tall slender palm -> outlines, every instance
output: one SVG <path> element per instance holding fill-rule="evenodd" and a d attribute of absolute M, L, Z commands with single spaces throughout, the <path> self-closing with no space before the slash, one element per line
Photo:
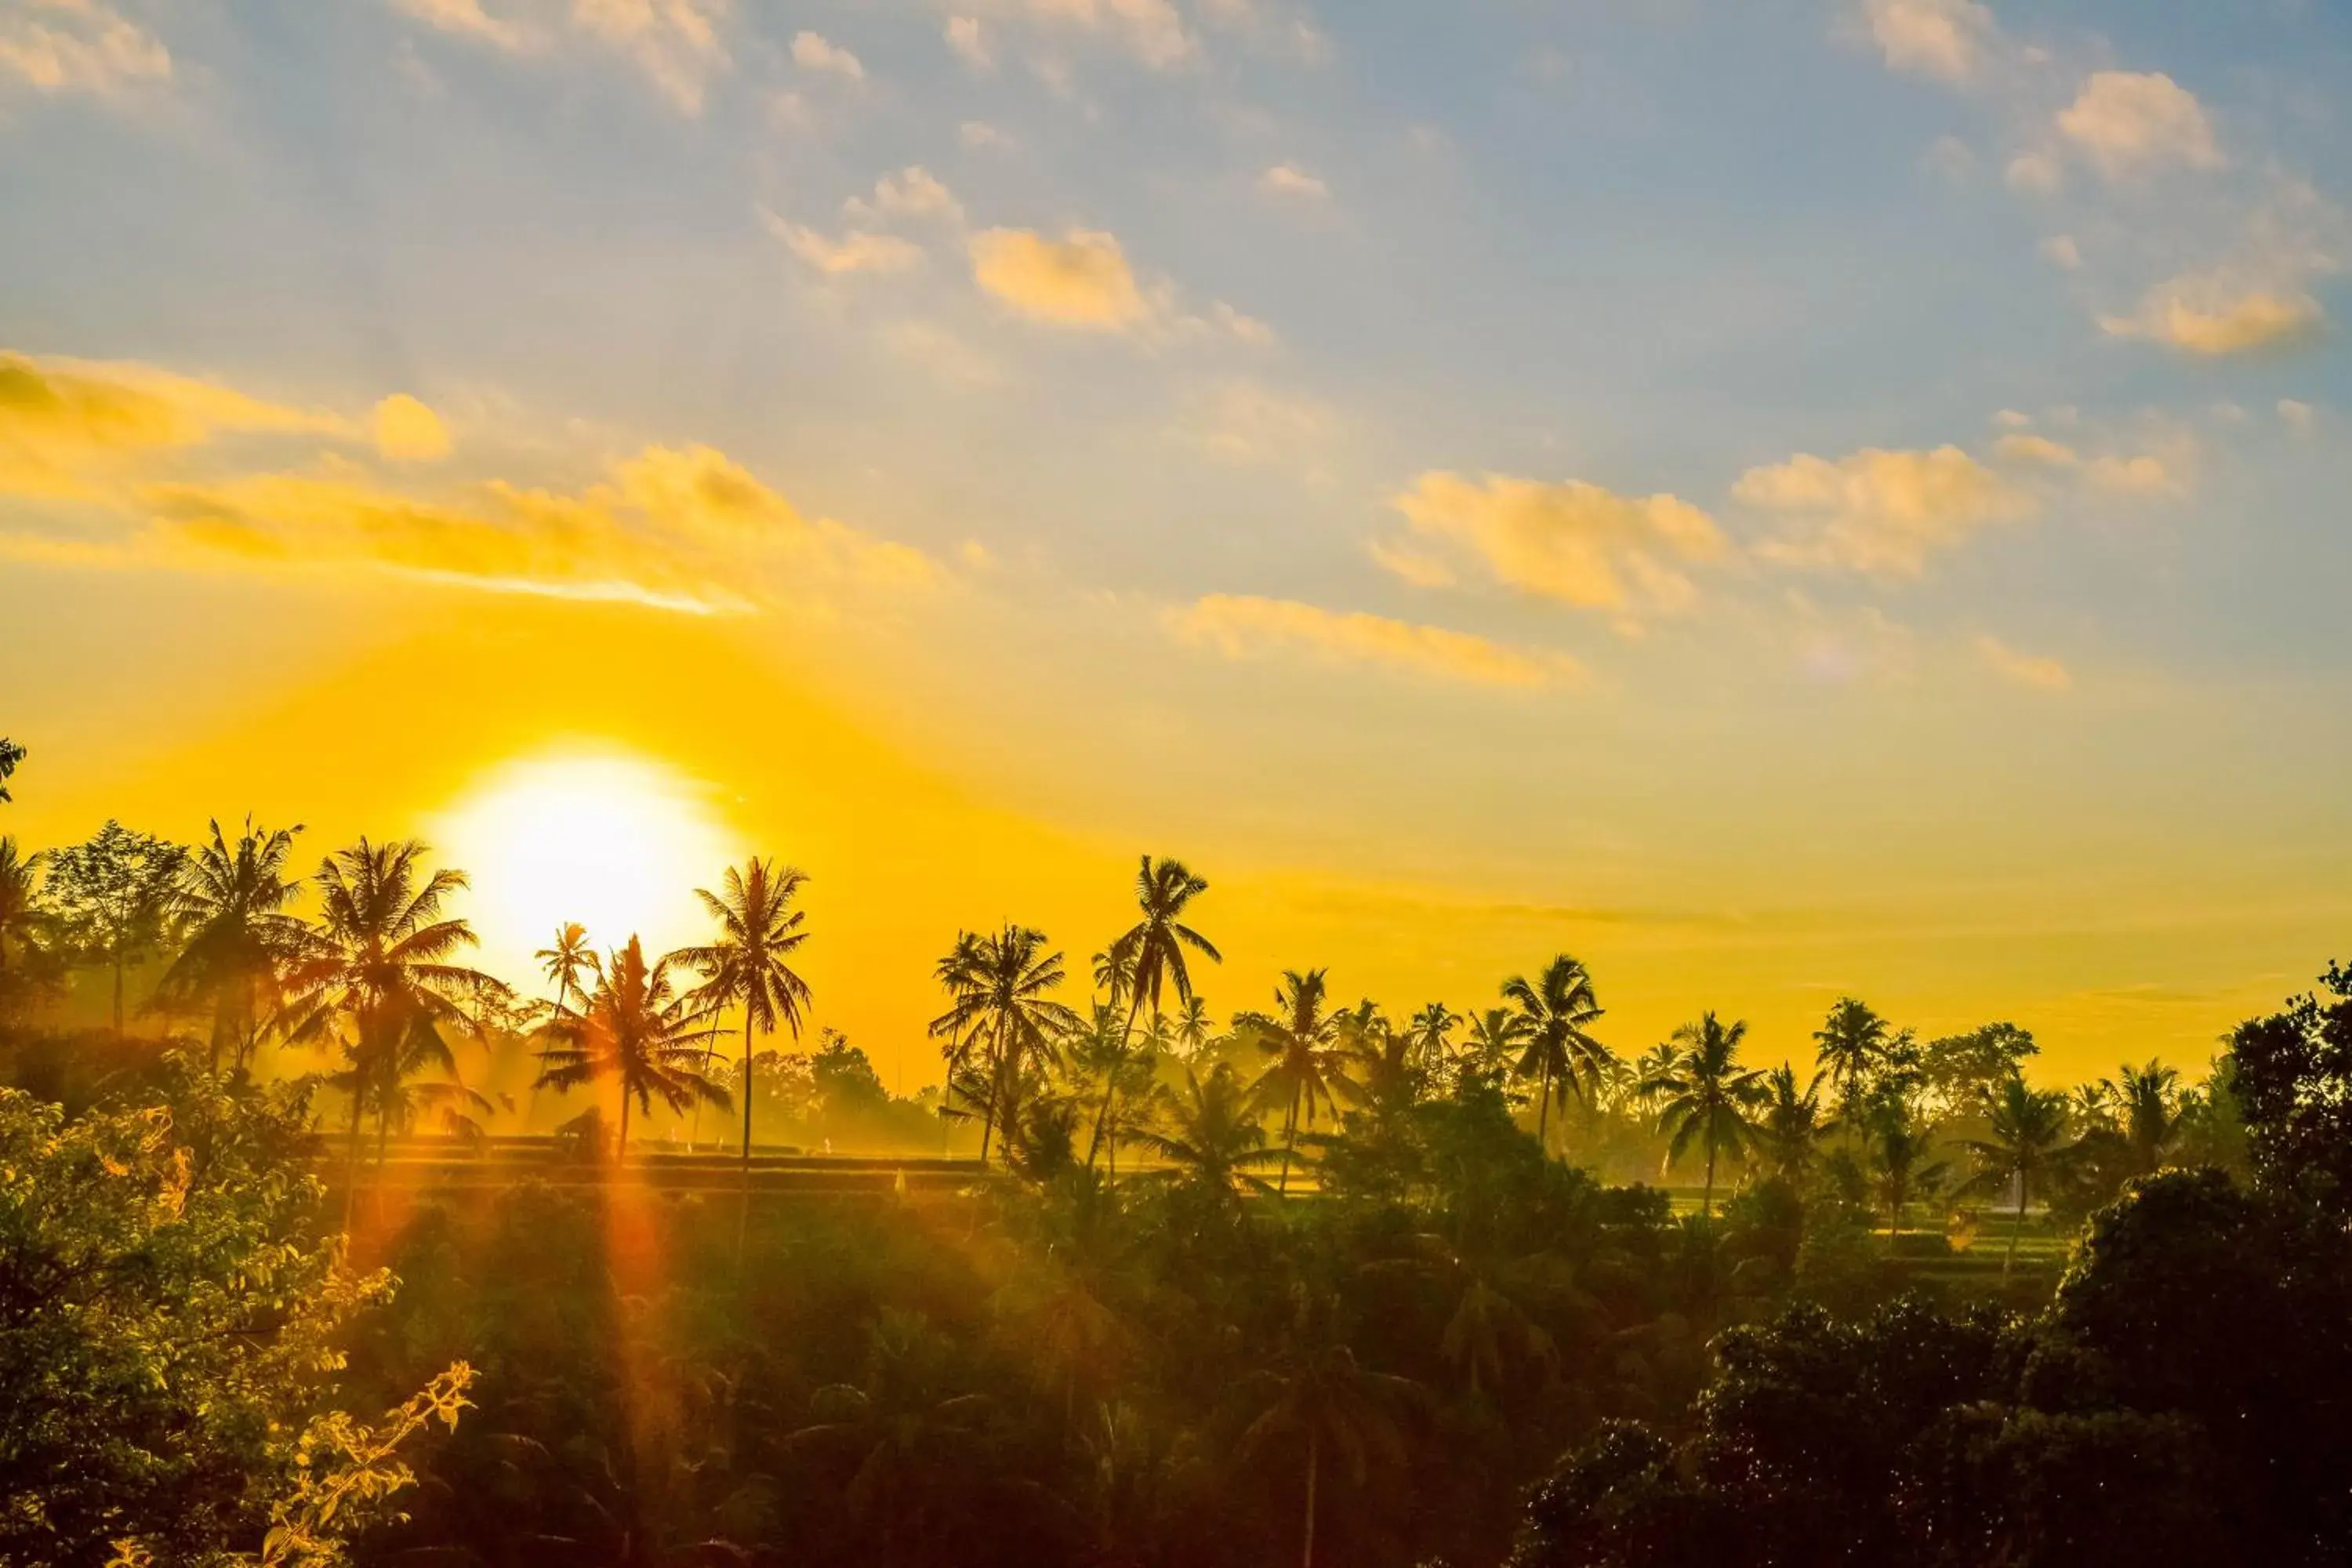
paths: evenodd
<path fill-rule="evenodd" d="M 1089 1170 L 1107 1139 L 1109 1144 L 1109 1174 L 1115 1178 L 1117 1150 L 1121 1125 L 1112 1108 L 1118 1096 L 1148 1090 L 1156 1075 L 1160 1042 L 1148 1033 L 1139 1040 L 1112 1004 L 1095 1003 L 1088 1017 L 1065 1038 L 1064 1054 L 1074 1073 L 1100 1086 L 1085 1161 Z"/>
<path fill-rule="evenodd" d="M 380 1140 L 403 1076 L 430 1064 L 455 1072 L 446 1030 L 456 1029 L 481 1037 L 481 1026 L 467 1006 L 500 997 L 506 989 L 490 975 L 451 961 L 477 941 L 467 921 L 445 915 L 447 900 L 468 885 L 462 871 L 425 871 L 425 847 L 414 840 L 376 844 L 363 838 L 324 859 L 313 880 L 321 904 L 319 923 L 306 931 L 301 951 L 289 970 L 274 1026 L 289 1044 L 339 1045 L 352 1070 L 352 1184 L 345 1196 L 347 1227 L 356 1186 L 359 1131 L 366 1111 L 377 1111 Z"/>
<path fill-rule="evenodd" d="M 755 1031 L 772 1035 L 781 1022 L 798 1038 L 811 990 L 787 962 L 806 940 L 805 913 L 791 907 L 806 878 L 801 871 L 753 857 L 743 868 L 729 868 L 720 894 L 698 888 L 697 895 L 720 929 L 716 942 L 680 950 L 671 960 L 698 970 L 704 979 L 694 994 L 698 1004 L 714 1015 L 730 1006 L 741 1010 L 743 1031 L 742 1082 L 744 1086 L 741 1159 L 748 1171 L 751 1150 L 753 1095 L 750 1092 Z"/>
<path fill-rule="evenodd" d="M 587 994 L 580 977 L 595 974 L 600 965 L 584 926 L 577 922 L 567 922 L 558 927 L 550 945 L 532 955 L 543 976 L 556 987 L 555 1004 L 560 1007 L 569 1005 L 574 994 L 584 1000 Z"/>
<path fill-rule="evenodd" d="M 1801 1182 L 1810 1173 L 1818 1152 L 1819 1142 L 1829 1128 L 1819 1100 L 1822 1075 L 1815 1074 L 1800 1091 L 1792 1065 L 1785 1062 L 1769 1074 L 1756 1122 L 1756 1149 L 1773 1174 L 1790 1182 Z"/>
<path fill-rule="evenodd" d="M 1179 1014 L 1175 1035 L 1176 1043 L 1187 1060 L 1198 1058 L 1207 1048 L 1215 1033 L 1214 1025 L 1204 998 L 1197 993 L 1184 999 Z"/>
<path fill-rule="evenodd" d="M 1284 1147 L 1278 1192 L 1286 1194 L 1303 1111 L 1306 1125 L 1312 1127 L 1318 1106 L 1336 1105 L 1336 1090 L 1345 1079 L 1339 1042 L 1341 1020 L 1325 1012 L 1328 992 L 1325 970 L 1286 971 L 1276 992 L 1276 1015 L 1254 1018 L 1260 1049 L 1271 1058 L 1256 1084 L 1261 1104 L 1284 1107 Z"/>
<path fill-rule="evenodd" d="M 1517 1011 L 1505 1007 L 1492 1007 L 1472 1017 L 1463 1050 L 1463 1068 L 1490 1078 L 1509 1070 L 1524 1044 L 1526 1021 Z"/>
<path fill-rule="evenodd" d="M 1310 1310 L 1302 1299 L 1299 1329 L 1279 1363 L 1252 1379 L 1263 1405 L 1261 1413 L 1243 1433 L 1237 1447 L 1240 1457 L 1252 1458 L 1278 1437 L 1295 1438 L 1305 1447 L 1305 1496 L 1301 1568 L 1314 1568 L 1321 1462 L 1327 1450 L 1345 1465 L 1350 1480 L 1360 1486 L 1366 1480 L 1370 1459 L 1401 1467 L 1408 1457 L 1400 1408 L 1417 1402 L 1423 1391 L 1409 1379 L 1370 1372 L 1360 1364 L 1351 1348 L 1327 1331 L 1318 1334 L 1306 1328 Z"/>
<path fill-rule="evenodd" d="M 30 946 L 38 918 L 38 903 L 34 873 L 40 856 L 22 856 L 13 837 L 0 836 L 0 972 L 5 972 L 11 944 L 21 953 Z"/>
<path fill-rule="evenodd" d="M 1678 1162 L 1694 1141 L 1702 1142 L 1706 1156 L 1702 1216 L 1709 1215 L 1719 1153 L 1741 1154 L 1752 1142 L 1755 1128 L 1750 1115 L 1767 1094 L 1761 1071 L 1739 1067 L 1737 1057 L 1748 1026 L 1743 1019 L 1725 1026 L 1711 1010 L 1698 1020 L 1677 1027 L 1673 1039 L 1680 1047 L 1673 1067 L 1654 1083 L 1660 1105 L 1659 1128 L 1669 1138 L 1668 1161 Z"/>
<path fill-rule="evenodd" d="M 1890 1239 L 1900 1235 L 1905 1202 L 1923 1186 L 1932 1191 L 1947 1168 L 1943 1162 L 1927 1160 L 1934 1144 L 1933 1133 L 1904 1096 L 1888 1096 L 1873 1103 L 1865 1118 L 1871 1170 L 1878 1179 L 1879 1194 L 1888 1208 Z"/>
<path fill-rule="evenodd" d="M 2067 1097 L 2061 1091 L 2031 1090 L 2021 1075 L 2012 1075 L 1988 1100 L 1989 1138 L 1964 1142 L 1979 1163 L 1979 1171 L 1960 1190 L 1990 1194 L 2013 1184 L 2016 1207 L 2009 1243 L 2004 1254 L 2003 1279 L 2009 1279 L 2033 1182 L 2063 1162 L 2073 1148 Z"/>
<path fill-rule="evenodd" d="M 1516 975 L 1503 984 L 1502 996 L 1516 1008 L 1522 1022 L 1523 1052 L 1515 1070 L 1520 1078 L 1538 1077 L 1538 1146 L 1548 1151 L 1548 1113 L 1556 1090 L 1562 1099 L 1578 1090 L 1580 1079 L 1608 1056 L 1608 1048 L 1588 1033 L 1585 1026 L 1601 1016 L 1590 974 L 1581 963 L 1566 953 L 1552 959 L 1535 982 Z"/>
<path fill-rule="evenodd" d="M 1433 1075 L 1439 1074 L 1446 1063 L 1452 1048 L 1451 1032 L 1464 1020 L 1440 1002 L 1430 1002 L 1413 1014 L 1406 1027 L 1405 1034 L 1423 1068 Z"/>
<path fill-rule="evenodd" d="M 1854 1112 L 1873 1074 L 1882 1063 L 1892 1037 L 1889 1023 L 1862 1000 L 1849 995 L 1837 998 L 1821 1028 L 1813 1033 L 1819 1064 L 1839 1094 L 1842 1118 L 1859 1131 Z"/>
<path fill-rule="evenodd" d="M 945 1075 L 941 1115 L 951 1118 L 978 1117 L 982 1112 L 954 1103 L 961 1093 L 973 1107 L 986 1102 L 985 1073 L 976 1070 L 971 1058 L 979 1044 L 976 1028 L 968 1021 L 942 1029 L 942 1021 L 935 1021 L 929 1032 L 940 1039 Z M 951 949 L 934 965 L 934 977 L 959 1008 L 982 984 L 981 938 L 978 933 L 960 930 Z"/>
<path fill-rule="evenodd" d="M 2147 1175 L 2162 1167 L 2179 1138 L 2182 1118 L 2178 1070 L 2152 1058 L 2144 1068 L 2123 1065 L 2118 1079 L 2106 1085 L 2124 1141 L 2131 1175 Z"/>
<path fill-rule="evenodd" d="M 1010 1079 L 1029 1062 L 1054 1059 L 1058 1037 L 1078 1025 L 1077 1013 L 1050 996 L 1067 978 L 1063 952 L 1047 951 L 1048 939 L 1043 931 L 1008 922 L 998 933 L 973 938 L 967 952 L 961 942 L 951 956 L 950 1008 L 929 1026 L 934 1037 L 962 1043 L 964 1052 L 978 1050 L 983 1091 L 982 1161 L 987 1161 L 992 1136 L 1002 1125 L 1000 1111 Z"/>
<path fill-rule="evenodd" d="M 259 1026 L 275 1002 L 283 971 L 301 947 L 305 928 L 287 909 L 299 894 L 299 883 L 285 874 L 300 826 L 275 831 L 257 828 L 249 815 L 235 848 L 228 846 L 218 820 L 210 822 L 210 837 L 185 860 L 170 900 L 171 913 L 186 932 L 185 943 L 157 985 L 157 997 L 169 1006 L 211 1003 L 210 1070 L 216 1073 L 224 1046 L 232 1051 L 234 1071 L 244 1071 Z"/>
<path fill-rule="evenodd" d="M 1184 1088 L 1167 1103 L 1160 1128 L 1141 1131 L 1138 1141 L 1166 1161 L 1179 1178 L 1229 1202 L 1241 1189 L 1272 1195 L 1276 1188 L 1256 1172 L 1281 1157 L 1278 1152 L 1266 1147 L 1265 1130 L 1254 1114 L 1251 1094 L 1232 1065 L 1220 1062 L 1204 1077 L 1188 1068 Z"/>
<path fill-rule="evenodd" d="M 703 1071 L 717 1027 L 711 1021 L 717 1008 L 698 992 L 680 995 L 670 971 L 680 963 L 677 953 L 648 963 L 638 938 L 633 934 L 625 947 L 612 954 L 580 1011 L 562 1007 L 540 1028 L 541 1069 L 536 1083 L 562 1091 L 609 1078 L 615 1080 L 619 1095 L 618 1152 L 625 1156 L 633 1105 L 648 1114 L 656 1099 L 677 1113 L 698 1102 L 727 1109 L 730 1094 Z"/>
<path fill-rule="evenodd" d="M 1106 954 L 1114 972 L 1125 968 L 1129 995 L 1128 1030 L 1131 1032 L 1142 1006 L 1148 1000 L 1156 1017 L 1160 1015 L 1164 987 L 1171 983 L 1181 1004 L 1191 1002 L 1193 994 L 1185 952 L 1187 947 L 1213 963 L 1221 963 L 1221 953 L 1207 939 L 1181 921 L 1192 900 L 1206 890 L 1209 884 L 1175 859 L 1141 856 L 1136 888 L 1141 920 L 1113 942 Z M 1113 1096 L 1106 1094 L 1095 1130 L 1095 1142 L 1099 1143 Z M 1087 1163 L 1091 1169 L 1095 1150 L 1090 1146 Z"/>

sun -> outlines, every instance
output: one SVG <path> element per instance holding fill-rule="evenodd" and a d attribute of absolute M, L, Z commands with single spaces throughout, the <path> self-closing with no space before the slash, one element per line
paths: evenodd
<path fill-rule="evenodd" d="M 709 921 L 693 889 L 715 885 L 729 859 L 729 837 L 709 804 L 709 791 L 667 765 L 632 753 L 568 752 L 517 760 L 487 775 L 435 825 L 439 863 L 466 869 L 472 887 L 463 906 L 481 942 L 480 956 L 486 966 L 528 993 L 540 989 L 533 956 L 565 921 L 579 921 L 599 951 L 615 949 L 637 934 L 652 956 L 707 936 Z"/>

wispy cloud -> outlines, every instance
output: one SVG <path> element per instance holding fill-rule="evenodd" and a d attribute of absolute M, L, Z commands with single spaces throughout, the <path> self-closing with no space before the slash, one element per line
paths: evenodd
<path fill-rule="evenodd" d="M 1833 461 L 1809 453 L 1746 471 L 1733 488 L 1736 501 L 1784 520 L 1783 531 L 1758 546 L 1758 554 L 1784 563 L 1839 568 L 1874 574 L 1917 575 L 1931 554 L 1956 547 L 1988 527 L 2023 521 L 2039 510 L 2033 497 L 1955 446 L 1926 450 L 1863 449 Z"/>
<path fill-rule="evenodd" d="M 0 72 L 46 94 L 79 93 L 108 96 L 167 80 L 173 75 L 173 56 L 159 37 L 100 0 L 12 0 L 0 5 Z"/>
<path fill-rule="evenodd" d="M 1238 659 L 1286 654 L 1329 664 L 1368 666 L 1440 680 L 1517 688 L 1541 688 L 1574 679 L 1580 672 L 1575 661 L 1564 654 L 1510 647 L 1475 635 L 1359 612 L 1340 612 L 1291 600 L 1213 594 L 1167 614 L 1168 626 L 1182 639 Z"/>
<path fill-rule="evenodd" d="M 2053 658 L 2033 656 L 2019 652 L 1990 635 L 1978 637 L 1974 647 L 1984 663 L 2003 679 L 2030 689 L 2053 692 L 2067 689 L 2073 684 L 2072 675 L 2063 663 Z"/>

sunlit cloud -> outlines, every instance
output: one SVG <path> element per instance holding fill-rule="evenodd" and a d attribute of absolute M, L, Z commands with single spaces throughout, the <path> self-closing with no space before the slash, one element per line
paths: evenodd
<path fill-rule="evenodd" d="M 2072 684 L 2072 675 L 2063 663 L 2053 658 L 2033 656 L 2019 652 L 1990 635 L 1979 637 L 1974 647 L 1986 665 L 2004 679 L 2017 685 L 2045 691 L 2066 690 Z"/>
<path fill-rule="evenodd" d="M 1328 199 L 1330 194 L 1326 182 L 1292 163 L 1286 162 L 1270 167 L 1260 175 L 1256 184 L 1260 192 L 1277 198 L 1310 202 L 1318 202 Z"/>
<path fill-rule="evenodd" d="M 1013 138 L 989 122 L 979 121 L 966 121 L 959 126 L 959 140 L 967 148 L 1005 149 L 1013 145 Z"/>
<path fill-rule="evenodd" d="M 100 0 L 10 0 L 0 5 L 0 73 L 43 93 L 109 95 L 169 79 L 173 75 L 173 59 L 162 39 Z"/>
<path fill-rule="evenodd" d="M 2224 163 L 2205 110 L 2195 96 L 2165 74 L 2105 70 L 2088 76 L 2073 103 L 2057 114 L 2056 126 L 2106 178 L 2120 179 L 2175 167 L 2214 169 Z"/>
<path fill-rule="evenodd" d="M 1091 331 L 1123 331 L 1142 325 L 1153 313 L 1116 237 L 1106 232 L 1074 229 L 1057 240 L 1024 229 L 993 228 L 972 237 L 970 247 L 975 281 L 983 290 L 1024 316 L 1055 326 Z"/>
<path fill-rule="evenodd" d="M 469 38 L 511 53 L 533 47 L 535 40 L 530 31 L 514 20 L 488 13 L 479 0 L 393 0 L 394 8 L 440 32 Z"/>
<path fill-rule="evenodd" d="M 901 218 L 935 219 L 959 225 L 963 219 L 963 209 L 948 187 L 920 165 L 912 165 L 879 178 L 870 198 L 852 197 L 844 206 L 845 216 L 852 220 L 873 226 Z"/>
<path fill-rule="evenodd" d="M 144 364 L 33 358 L 0 352 L 0 493 L 70 496 L 89 493 L 97 482 L 147 455 L 200 445 L 221 432 L 341 432 L 345 424 L 335 416 L 268 403 L 213 382 L 177 375 Z"/>
<path fill-rule="evenodd" d="M 993 69 L 995 61 L 979 18 L 967 16 L 952 16 L 946 22 L 943 35 L 948 47 L 967 68 L 976 72 L 984 72 Z"/>
<path fill-rule="evenodd" d="M 2209 358 L 2292 345 L 2315 336 L 2325 324 L 2325 310 L 2315 298 L 2298 289 L 2236 285 L 2223 273 L 2174 279 L 2149 290 L 2136 311 L 2125 316 L 2102 316 L 2100 325 L 2109 335 L 2146 339 Z"/>
<path fill-rule="evenodd" d="M 1244 595 L 1211 595 L 1168 613 L 1168 626 L 1182 639 L 1238 659 L 1285 654 L 1335 665 L 1365 665 L 1449 682 L 1538 689 L 1576 679 L 1580 667 L 1565 654 L 1508 647 L 1474 635 L 1358 612 L 1337 612 L 1300 602 Z"/>
<path fill-rule="evenodd" d="M 908 271 L 922 263 L 924 253 L 919 246 L 898 236 L 850 229 L 836 239 L 770 213 L 761 215 L 767 227 L 795 257 L 822 273 L 835 277 L 865 273 L 893 273 Z"/>
<path fill-rule="evenodd" d="M 1312 472 L 1323 451 L 1340 424 L 1337 413 L 1320 401 L 1273 388 L 1253 379 L 1236 376 L 1191 395 L 1182 432 L 1213 456 L 1229 462 L 1277 464 Z"/>
<path fill-rule="evenodd" d="M 373 411 L 372 425 L 374 444 L 382 457 L 394 461 L 435 461 L 447 455 L 452 444 L 446 425 L 430 406 L 408 395 L 394 395 L 380 401 Z"/>
<path fill-rule="evenodd" d="M 572 17 L 587 32 L 630 57 L 675 107 L 688 115 L 700 113 L 710 79 L 731 68 L 731 57 L 719 31 L 727 11 L 727 0 L 573 0 Z"/>
<path fill-rule="evenodd" d="M 863 63 L 856 54 L 811 30 L 801 30 L 792 39 L 791 55 L 795 65 L 806 71 L 837 76 L 852 82 L 864 82 L 866 74 Z"/>
<path fill-rule="evenodd" d="M 1950 81 L 1965 80 L 1977 71 L 1995 28 L 1990 9 L 1970 0 L 1864 0 L 1864 16 L 1889 69 L 1922 74 Z"/>
<path fill-rule="evenodd" d="M 2314 427 L 2317 412 L 2311 404 L 2292 398 L 2282 398 L 2277 401 L 2276 411 L 2283 423 L 2291 430 L 2298 434 L 2306 434 Z"/>
<path fill-rule="evenodd" d="M 1549 483 L 1502 474 L 1474 480 L 1446 470 L 1423 473 L 1394 503 L 1423 540 L 1467 552 L 1498 584 L 1580 607 L 1632 614 L 1680 611 L 1695 602 L 1697 589 L 1685 568 L 1724 556 L 1728 545 L 1706 512 L 1669 494 L 1627 497 L 1583 481 Z M 1425 554 L 1391 551 L 1381 559 L 1393 570 L 1400 560 L 1424 563 L 1399 574 L 1429 579 Z"/>
<path fill-rule="evenodd" d="M 1928 450 L 1863 449 L 1833 461 L 1807 453 L 1746 471 L 1734 486 L 1734 498 L 1743 505 L 1786 519 L 1786 531 L 1757 546 L 1759 555 L 1780 563 L 1885 574 L 1917 575 L 1931 554 L 1958 547 L 1986 528 L 2029 519 L 2039 510 L 2032 496 L 1959 448 L 1949 445 Z"/>
<path fill-rule="evenodd" d="M 1015 0 L 1017 7 L 1041 25 L 1097 36 L 1149 67 L 1164 69 L 1182 63 L 1193 56 L 1197 44 L 1171 0 Z"/>

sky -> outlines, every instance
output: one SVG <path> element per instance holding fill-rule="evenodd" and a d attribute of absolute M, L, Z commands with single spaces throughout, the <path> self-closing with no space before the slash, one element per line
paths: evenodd
<path fill-rule="evenodd" d="M 2200 1067 L 2221 1032 L 2352 951 L 2352 11 L 2310 0 L 2210 6 L 1908 0 L 0 0 L 0 730 L 31 749 L 0 826 L 31 846 L 80 837 L 109 816 L 188 838 L 211 817 L 302 823 L 306 862 L 357 837 L 421 837 L 471 876 L 486 963 L 520 983 L 554 921 L 579 913 L 605 944 L 698 939 L 691 889 L 755 852 L 806 869 L 814 1024 L 842 1027 L 906 1090 L 938 1078 L 931 965 L 959 929 L 1021 920 L 1084 960 L 1127 923 L 1137 855 L 1177 854 L 1210 879 L 1197 919 L 1228 957 L 1198 978 L 1216 1012 L 1263 1005 L 1281 969 L 1328 965 L 1335 994 L 1468 1009 L 1562 950 L 1593 970 L 1611 1044 L 1637 1052 L 1704 1008 L 1748 1018 L 1759 1059 L 1805 1058 L 1822 1014 L 1849 991 L 1927 1035 L 2006 1018 L 2035 1031 L 2052 1079 L 2152 1057 Z"/>

